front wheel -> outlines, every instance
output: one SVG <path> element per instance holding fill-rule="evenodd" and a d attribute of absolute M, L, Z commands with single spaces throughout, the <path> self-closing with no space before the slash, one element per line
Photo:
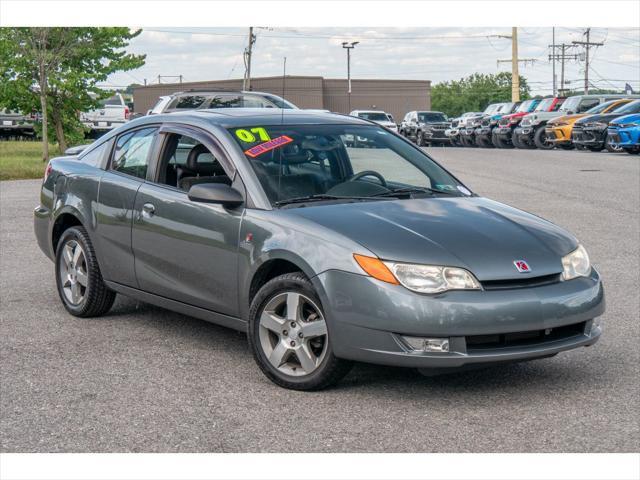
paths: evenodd
<path fill-rule="evenodd" d="M 504 140 L 499 136 L 495 134 L 494 139 L 494 145 L 498 148 L 504 149 L 513 148 L 514 146 L 510 143 Z"/>
<path fill-rule="evenodd" d="M 416 137 L 416 144 L 421 147 L 424 146 L 424 140 L 423 133 L 422 131 L 418 131 Z"/>
<path fill-rule="evenodd" d="M 351 363 L 334 356 L 328 327 L 321 303 L 311 284 L 305 275 L 299 272 L 282 275 L 270 280 L 259 290 L 250 306 L 248 340 L 255 359 L 262 372 L 272 381 L 281 387 L 298 390 L 320 390 L 336 383 L 348 373 L 351 367 Z"/>
<path fill-rule="evenodd" d="M 615 145 L 611 143 L 611 137 L 607 136 L 605 142 L 605 147 L 608 152 L 615 153 L 621 152 L 623 149 L 619 145 Z"/>
<path fill-rule="evenodd" d="M 550 150 L 554 148 L 554 143 L 549 140 L 549 137 L 546 132 L 544 127 L 540 127 L 535 131 L 534 138 L 534 142 L 535 146 L 539 149 L 546 150 Z"/>
<path fill-rule="evenodd" d="M 86 231 L 82 226 L 68 228 L 63 234 L 58 243 L 56 251 L 56 280 L 58 292 L 64 306 L 72 315 L 80 317 L 94 317 L 104 315 L 111 307 L 115 299 L 115 293 L 106 286 L 103 280 L 92 244 Z"/>

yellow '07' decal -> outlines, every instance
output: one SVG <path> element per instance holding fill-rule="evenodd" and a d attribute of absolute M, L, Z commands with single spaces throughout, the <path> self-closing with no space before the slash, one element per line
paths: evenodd
<path fill-rule="evenodd" d="M 269 141 L 270 137 L 267 132 L 265 128 L 261 127 L 256 127 L 249 130 L 245 129 L 239 129 L 235 132 L 237 137 L 242 141 L 246 143 L 252 143 L 256 141 L 256 134 L 260 141 Z"/>

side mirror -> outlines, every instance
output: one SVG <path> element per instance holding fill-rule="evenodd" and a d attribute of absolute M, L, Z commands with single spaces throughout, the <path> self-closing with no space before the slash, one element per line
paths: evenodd
<path fill-rule="evenodd" d="M 188 190 L 188 197 L 191 201 L 204 203 L 219 204 L 225 207 L 232 208 L 242 205 L 244 200 L 240 192 L 225 184 L 215 183 L 203 183 L 194 185 Z"/>

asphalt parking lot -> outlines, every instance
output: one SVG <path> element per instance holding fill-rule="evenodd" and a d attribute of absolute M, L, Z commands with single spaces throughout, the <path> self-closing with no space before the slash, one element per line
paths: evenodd
<path fill-rule="evenodd" d="M 335 388 L 324 392 L 305 393 L 283 390 L 265 379 L 254 363 L 243 334 L 121 297 L 106 318 L 78 319 L 67 314 L 56 295 L 52 263 L 38 250 L 32 230 L 32 211 L 38 200 L 39 180 L 0 183 L 0 410 L 0 448 L 2 452 L 345 452 L 558 452 L 631 452 L 640 449 L 640 372 L 639 267 L 640 156 L 634 155 L 564 151 L 494 150 L 432 147 L 431 154 L 478 193 L 537 214 L 571 230 L 586 247 L 605 280 L 608 304 L 603 338 L 596 346 L 563 353 L 555 358 L 473 372 L 427 378 L 412 370 L 359 365 Z"/>

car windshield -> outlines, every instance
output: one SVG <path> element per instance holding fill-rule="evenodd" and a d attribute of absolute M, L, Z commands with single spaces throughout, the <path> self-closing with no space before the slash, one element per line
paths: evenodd
<path fill-rule="evenodd" d="M 517 108 L 516 112 L 528 112 L 535 101 L 536 100 L 527 100 L 520 104 L 521 105 Z"/>
<path fill-rule="evenodd" d="M 543 112 L 548 110 L 551 106 L 554 100 L 554 98 L 547 98 L 542 100 L 541 100 L 539 104 L 537 106 L 534 111 L 537 112 Z"/>
<path fill-rule="evenodd" d="M 359 112 L 357 116 L 361 118 L 373 121 L 389 121 L 389 120 L 386 114 L 382 112 Z"/>
<path fill-rule="evenodd" d="M 583 113 L 588 114 L 595 114 L 602 113 L 606 110 L 610 109 L 613 105 L 619 102 L 619 100 L 614 100 L 606 102 L 605 102 L 595 106 Z"/>
<path fill-rule="evenodd" d="M 446 117 L 443 113 L 437 112 L 419 112 L 418 115 L 419 122 L 423 123 L 446 122 Z"/>
<path fill-rule="evenodd" d="M 398 136 L 379 126 L 369 125 L 338 124 L 333 125 L 316 124 L 312 125 L 280 125 L 270 126 L 250 125 L 229 130 L 230 134 L 240 147 L 254 170 L 266 194 L 273 206 L 321 200 L 348 201 L 364 201 L 437 195 L 470 195 L 469 191 L 460 185 L 454 178 L 422 152 Z"/>
<path fill-rule="evenodd" d="M 618 107 L 613 110 L 612 113 L 619 114 L 625 114 L 640 113 L 640 100 L 636 100 Z"/>
<path fill-rule="evenodd" d="M 505 103 L 501 105 L 497 113 L 501 113 L 502 114 L 507 113 L 511 113 L 511 112 L 513 109 L 515 104 L 511 102 L 509 103 Z"/>

